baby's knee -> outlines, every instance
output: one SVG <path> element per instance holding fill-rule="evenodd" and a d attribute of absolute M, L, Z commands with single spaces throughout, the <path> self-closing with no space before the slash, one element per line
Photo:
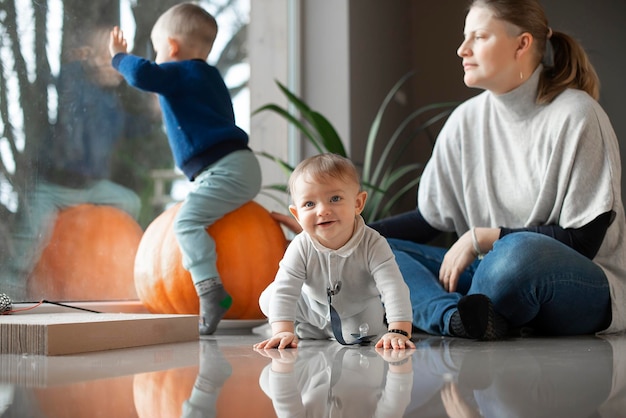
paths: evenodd
<path fill-rule="evenodd" d="M 259 297 L 259 307 L 262 313 L 267 317 L 269 317 L 269 308 L 271 300 L 271 295 L 273 291 L 273 283 L 271 283 L 261 294 Z"/>

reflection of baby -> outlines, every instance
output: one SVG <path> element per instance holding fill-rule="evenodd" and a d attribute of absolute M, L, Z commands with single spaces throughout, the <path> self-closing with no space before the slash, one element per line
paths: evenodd
<path fill-rule="evenodd" d="M 383 357 L 378 356 L 369 348 L 348 348 L 333 344 L 325 343 L 321 346 L 316 344 L 304 345 L 298 350 L 256 350 L 261 354 L 273 358 L 272 363 L 263 370 L 260 379 L 260 386 L 267 396 L 271 398 L 278 417 L 292 417 L 296 416 L 317 417 L 340 416 L 359 417 L 371 416 L 382 417 L 401 417 L 409 404 L 413 379 L 410 353 L 400 362 L 408 371 L 390 363 L 388 368 Z"/>

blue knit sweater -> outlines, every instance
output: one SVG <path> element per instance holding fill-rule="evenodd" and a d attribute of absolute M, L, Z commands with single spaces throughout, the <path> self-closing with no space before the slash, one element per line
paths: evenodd
<path fill-rule="evenodd" d="M 113 57 L 112 64 L 124 77 L 129 84 L 141 90 L 157 93 L 159 98 L 170 147 L 172 151 L 175 163 L 192 182 L 194 177 L 207 166 L 236 150 L 248 149 L 248 134 L 236 125 L 231 99 L 227 88 L 217 69 L 200 59 L 159 64 L 130 54 L 120 53 Z"/>

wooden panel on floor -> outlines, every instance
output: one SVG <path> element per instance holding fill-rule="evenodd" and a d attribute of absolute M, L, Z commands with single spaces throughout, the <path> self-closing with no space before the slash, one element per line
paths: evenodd
<path fill-rule="evenodd" d="M 54 314 L 0 315 L 0 354 L 17 354 L 62 355 L 168 343 L 198 340 L 198 315 L 143 314 L 113 313 L 58 313 Z"/>

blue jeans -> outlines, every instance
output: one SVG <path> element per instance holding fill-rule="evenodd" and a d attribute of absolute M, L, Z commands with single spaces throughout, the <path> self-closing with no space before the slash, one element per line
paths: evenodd
<path fill-rule="evenodd" d="M 446 249 L 395 239 L 388 239 L 405 281 L 409 287 L 413 311 L 413 325 L 425 332 L 437 335 L 450 335 L 449 322 L 460 298 L 467 294 L 484 294 L 492 300 L 495 310 L 507 320 L 512 328 L 529 327 L 542 334 L 555 335 L 574 335 L 595 333 L 609 327 L 611 319 L 611 301 L 608 281 L 602 269 L 586 257 L 554 239 L 537 233 L 521 232 L 507 235 L 496 241 L 492 250 L 481 260 L 477 260 L 465 270 L 459 281 L 457 291 L 449 293 L 443 289 L 438 280 L 438 274 Z"/>

